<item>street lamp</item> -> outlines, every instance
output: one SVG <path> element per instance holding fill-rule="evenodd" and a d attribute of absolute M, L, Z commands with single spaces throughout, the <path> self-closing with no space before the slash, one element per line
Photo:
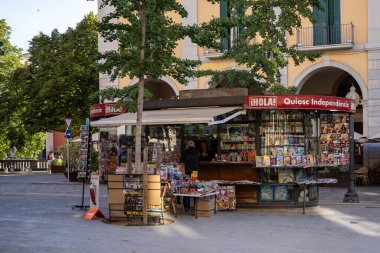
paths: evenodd
<path fill-rule="evenodd" d="M 355 187 L 354 163 L 354 115 L 352 112 L 349 117 L 349 132 L 350 136 L 349 147 L 350 152 L 349 173 L 349 186 L 348 190 L 345 194 L 344 197 L 343 202 L 348 203 L 358 203 L 359 201 L 359 196 L 356 192 Z M 356 108 L 360 103 L 360 96 L 356 91 L 356 90 L 353 84 L 351 88 L 350 87 L 350 92 L 345 97 L 354 101 Z"/>

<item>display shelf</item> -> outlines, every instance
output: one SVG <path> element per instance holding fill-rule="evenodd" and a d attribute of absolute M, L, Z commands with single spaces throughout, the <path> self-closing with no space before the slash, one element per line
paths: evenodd
<path fill-rule="evenodd" d="M 227 140 L 223 139 L 222 142 L 234 143 L 237 142 L 237 143 L 244 142 L 255 142 L 255 139 L 243 140 Z"/>

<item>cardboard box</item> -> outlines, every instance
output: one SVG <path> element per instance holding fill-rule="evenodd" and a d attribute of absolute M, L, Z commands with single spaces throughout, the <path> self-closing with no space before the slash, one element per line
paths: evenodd
<path fill-rule="evenodd" d="M 123 182 L 124 180 L 123 175 L 117 175 L 111 174 L 109 175 L 108 176 L 108 182 Z"/>
<path fill-rule="evenodd" d="M 108 188 L 111 189 L 123 189 L 124 187 L 124 183 L 122 182 L 114 182 L 108 181 Z"/>
<path fill-rule="evenodd" d="M 197 216 L 202 217 L 209 217 L 214 215 L 214 210 L 207 211 L 203 211 L 199 210 L 197 212 Z"/>
<path fill-rule="evenodd" d="M 123 189 L 109 189 L 108 192 L 108 200 L 109 204 L 124 204 L 125 202 L 125 196 L 123 192 Z"/>
<path fill-rule="evenodd" d="M 109 209 L 111 210 L 124 211 L 125 206 L 123 205 L 125 204 L 109 204 Z"/>
<path fill-rule="evenodd" d="M 215 205 L 214 201 L 197 201 L 197 210 L 200 211 L 207 211 L 214 210 L 215 206 Z"/>

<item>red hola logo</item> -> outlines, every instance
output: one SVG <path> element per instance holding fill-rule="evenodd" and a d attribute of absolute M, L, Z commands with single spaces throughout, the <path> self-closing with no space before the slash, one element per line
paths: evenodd
<path fill-rule="evenodd" d="M 261 108 L 259 107 L 272 108 L 276 108 L 277 106 L 277 97 L 275 96 L 266 96 L 264 97 L 251 97 L 249 100 L 249 105 L 250 107 L 254 107 Z"/>

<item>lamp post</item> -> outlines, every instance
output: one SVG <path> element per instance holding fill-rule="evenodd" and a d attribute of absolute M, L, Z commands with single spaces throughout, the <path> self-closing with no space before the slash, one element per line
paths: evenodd
<path fill-rule="evenodd" d="M 349 143 L 350 156 L 349 169 L 349 184 L 348 191 L 345 193 L 343 201 L 345 203 L 358 203 L 359 201 L 359 196 L 356 192 L 355 187 L 354 163 L 354 115 L 352 112 L 349 117 L 349 136 L 350 134 Z M 352 99 L 354 101 L 356 108 L 360 103 L 360 97 L 358 93 L 356 91 L 354 86 L 352 85 L 351 89 L 350 87 L 350 91 L 346 96 L 346 98 Z"/>

